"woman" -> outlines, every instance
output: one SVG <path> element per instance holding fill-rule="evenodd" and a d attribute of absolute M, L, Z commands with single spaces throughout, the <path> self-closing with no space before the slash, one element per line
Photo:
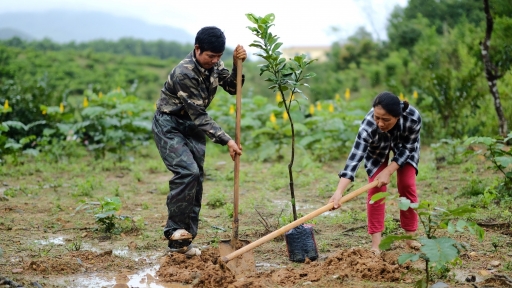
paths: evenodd
<path fill-rule="evenodd" d="M 397 96 L 389 92 L 381 92 L 374 100 L 373 107 L 367 114 L 362 122 L 354 144 L 344 169 L 339 174 L 340 180 L 337 189 L 329 201 L 334 203 L 334 210 L 340 207 L 339 202 L 346 188 L 354 178 L 361 161 L 365 159 L 365 169 L 369 178 L 369 182 L 378 181 L 377 187 L 370 189 L 367 196 L 367 210 L 368 232 L 371 236 L 372 242 L 371 250 L 378 254 L 382 231 L 384 230 L 385 207 L 384 201 L 380 200 L 374 203 L 369 202 L 371 198 L 375 193 L 387 191 L 386 185 L 390 183 L 390 177 L 396 170 L 397 174 L 397 183 L 399 195 L 408 199 L 413 203 L 417 203 L 416 180 L 420 150 L 421 115 L 406 101 L 401 102 Z M 418 226 L 418 217 L 414 209 L 400 210 L 400 224 L 407 234 L 414 235 Z M 408 240 L 407 244 L 411 247 L 416 249 L 420 246 L 418 242 Z M 389 161 L 390 150 L 393 152 L 393 158 Z"/>

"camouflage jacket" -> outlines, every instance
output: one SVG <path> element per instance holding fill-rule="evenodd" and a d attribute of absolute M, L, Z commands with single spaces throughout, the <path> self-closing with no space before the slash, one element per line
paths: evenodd
<path fill-rule="evenodd" d="M 161 91 L 161 95 L 157 103 L 157 109 L 162 112 L 177 115 L 184 115 L 188 114 L 194 123 L 215 143 L 226 145 L 228 141 L 232 139 L 208 114 L 206 110 L 214 98 L 219 84 L 227 92 L 232 95 L 236 95 L 236 66 L 234 66 L 231 72 L 226 68 L 220 59 L 213 68 L 207 70 L 203 68 L 197 63 L 194 54 L 194 50 L 171 71 Z"/>

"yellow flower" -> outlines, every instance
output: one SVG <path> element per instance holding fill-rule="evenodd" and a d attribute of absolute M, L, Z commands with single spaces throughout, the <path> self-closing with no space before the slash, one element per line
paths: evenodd
<path fill-rule="evenodd" d="M 404 101 L 405 100 L 404 97 L 403 93 L 401 91 L 399 97 L 401 101 Z"/>
<path fill-rule="evenodd" d="M 60 113 L 63 113 L 64 111 L 64 106 L 62 102 L 61 102 L 59 107 Z"/>
<path fill-rule="evenodd" d="M 288 115 L 286 111 L 284 111 L 283 114 L 283 116 L 282 116 L 284 120 L 288 120 Z"/>
<path fill-rule="evenodd" d="M 131 115 L 132 117 L 133 113 L 132 111 L 128 111 L 127 113 L 130 117 Z"/>
<path fill-rule="evenodd" d="M 99 98 L 102 98 L 103 97 L 103 93 L 100 91 L 98 95 Z"/>
<path fill-rule="evenodd" d="M 418 94 L 416 90 L 413 92 L 413 98 L 416 99 L 418 98 Z"/>
<path fill-rule="evenodd" d="M 47 111 L 46 110 L 42 110 L 42 114 L 45 115 L 47 114 Z"/>
<path fill-rule="evenodd" d="M 121 89 L 118 85 L 117 90 L 119 93 L 121 90 Z"/>
<path fill-rule="evenodd" d="M 348 87 L 345 92 L 345 99 L 348 101 L 350 98 L 350 90 Z"/>
<path fill-rule="evenodd" d="M 313 104 L 310 104 L 309 111 L 310 114 L 313 115 L 315 111 L 315 108 Z"/>
<path fill-rule="evenodd" d="M 319 111 L 323 110 L 322 109 L 321 103 L 319 102 L 317 102 L 316 110 L 317 109 Z"/>
<path fill-rule="evenodd" d="M 329 112 L 332 113 L 334 112 L 334 105 L 331 103 L 330 102 L 329 108 Z"/>
<path fill-rule="evenodd" d="M 4 110 L 5 110 L 9 109 L 9 105 L 8 100 L 5 100 L 4 106 Z"/>
<path fill-rule="evenodd" d="M 275 113 L 271 113 L 270 117 L 270 121 L 275 124 L 276 122 L 276 118 L 274 114 Z"/>
<path fill-rule="evenodd" d="M 290 92 L 290 95 L 291 101 L 295 100 L 295 94 L 291 94 Z"/>
<path fill-rule="evenodd" d="M 276 101 L 277 103 L 281 102 L 281 97 L 280 92 L 277 92 L 276 95 Z"/>
<path fill-rule="evenodd" d="M 88 101 L 87 97 L 84 97 L 83 103 L 83 107 L 85 108 L 88 107 L 89 103 L 88 105 Z"/>
<path fill-rule="evenodd" d="M 156 111 L 157 107 L 156 102 L 154 105 L 154 108 Z"/>
<path fill-rule="evenodd" d="M 230 105 L 229 114 L 234 114 L 235 113 L 235 109 L 234 105 Z"/>
<path fill-rule="evenodd" d="M 335 99 L 337 101 L 341 100 L 340 99 L 340 95 L 337 93 L 336 92 Z"/>

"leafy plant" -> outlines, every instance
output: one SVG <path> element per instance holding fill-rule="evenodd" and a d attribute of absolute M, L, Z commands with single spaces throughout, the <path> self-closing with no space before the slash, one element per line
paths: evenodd
<path fill-rule="evenodd" d="M 207 194 L 206 199 L 207 197 L 207 201 L 206 205 L 210 208 L 214 209 L 219 208 L 225 205 L 226 203 L 226 195 L 220 191 L 218 190 L 212 190 L 211 192 Z"/>
<path fill-rule="evenodd" d="M 505 138 L 497 138 L 497 139 L 489 137 L 474 137 L 468 138 L 465 142 L 466 145 L 484 145 L 486 149 L 481 149 L 474 152 L 477 154 L 483 154 L 487 159 L 493 163 L 495 170 L 503 174 L 504 180 L 498 188 L 498 193 L 503 194 L 508 196 L 512 196 L 512 175 L 512 151 L 504 144 L 508 141 L 512 139 L 512 132 Z"/>
<path fill-rule="evenodd" d="M 280 55 L 283 54 L 278 50 L 284 43 L 278 42 L 279 36 L 272 34 L 269 30 L 274 24 L 275 16 L 272 12 L 263 17 L 259 17 L 251 13 L 245 15 L 255 26 L 246 27 L 260 40 L 255 40 L 248 46 L 260 49 L 259 53 L 254 54 L 260 57 L 267 62 L 260 66 L 260 76 L 267 72 L 270 76 L 264 80 L 271 83 L 269 87 L 274 93 L 279 92 L 281 98 L 278 105 L 280 107 L 284 106 L 286 114 L 290 124 L 291 134 L 291 157 L 288 165 L 290 192 L 294 221 L 297 217 L 292 167 L 293 167 L 295 151 L 295 128 L 291 112 L 292 101 L 298 102 L 295 96 L 296 93 L 302 94 L 302 90 L 298 89 L 302 86 L 309 86 L 305 83 L 301 82 L 316 75 L 313 73 L 304 74 L 304 69 L 308 67 L 314 60 L 308 60 L 305 54 L 299 55 L 288 61 Z M 289 90 L 289 97 L 284 93 Z M 297 126 L 303 126 L 302 124 Z"/>
<path fill-rule="evenodd" d="M 477 210 L 466 205 L 452 209 L 444 209 L 436 207 L 430 201 L 422 201 L 419 203 L 411 203 L 409 199 L 400 196 L 398 205 L 401 210 L 414 209 L 418 214 L 421 223 L 425 231 L 426 237 L 417 237 L 410 235 L 394 235 L 386 236 L 378 247 L 383 250 L 389 249 L 393 242 L 403 240 L 417 240 L 421 245 L 420 250 L 416 253 L 405 253 L 399 256 L 398 261 L 400 265 L 408 261 L 414 262 L 422 258 L 425 262 L 425 271 L 426 277 L 421 279 L 416 282 L 416 287 L 427 287 L 433 272 L 446 274 L 447 265 L 458 259 L 460 252 L 466 249 L 465 245 L 454 240 L 448 237 L 437 237 L 439 231 L 443 230 L 451 234 L 458 232 L 468 232 L 477 236 L 480 241 L 484 238 L 485 231 L 474 222 L 470 222 L 459 218 L 473 213 Z M 373 195 L 371 200 L 375 202 L 390 195 L 389 191 Z"/>
<path fill-rule="evenodd" d="M 120 210 L 122 205 L 121 201 L 118 197 L 114 197 L 110 198 L 104 197 L 100 202 L 100 206 L 97 210 L 98 213 L 94 215 L 97 223 L 101 226 L 103 231 L 107 233 L 112 233 L 116 226 L 116 221 L 123 218 L 115 214 Z"/>

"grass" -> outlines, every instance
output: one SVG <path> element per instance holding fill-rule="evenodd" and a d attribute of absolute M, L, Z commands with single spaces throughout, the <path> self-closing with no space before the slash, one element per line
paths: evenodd
<path fill-rule="evenodd" d="M 35 254 L 57 255 L 85 248 L 84 244 L 98 245 L 102 232 L 97 230 L 93 213 L 87 209 L 75 209 L 85 202 L 93 202 L 104 197 L 119 196 L 123 204 L 119 215 L 130 216 L 133 222 L 125 223 L 124 231 L 113 235 L 110 242 L 118 246 L 136 240 L 138 252 L 153 252 L 166 246 L 161 239 L 167 212 L 165 204 L 172 172 L 167 171 L 155 147 L 149 146 L 134 152 L 133 161 L 118 163 L 96 160 L 92 157 L 71 158 L 65 163 L 53 163 L 40 159 L 22 158 L 23 165 L 15 166 L 8 164 L 0 167 L 0 177 L 6 185 L 3 194 L 8 198 L 8 202 L 0 202 L 0 241 L 4 255 L 19 253 L 23 257 L 31 257 Z M 420 199 L 427 199 L 444 208 L 453 208 L 466 203 L 472 204 L 478 211 L 471 218 L 476 221 L 510 223 L 512 219 L 512 200 L 504 198 L 493 198 L 485 207 L 481 204 L 482 190 L 499 180 L 498 175 L 488 169 L 488 163 L 475 158 L 466 158 L 460 163 L 438 165 L 432 151 L 427 147 L 422 151 L 419 173 L 417 179 Z M 291 212 L 287 161 L 277 162 L 250 162 L 241 157 L 240 206 L 240 235 L 253 241 L 267 233 L 256 208 L 274 229 L 281 223 L 290 221 Z M 215 245 L 221 239 L 230 239 L 232 218 L 233 174 L 233 163 L 229 157 L 226 147 L 208 145 L 205 163 L 205 174 L 203 202 L 199 232 L 196 242 L 202 245 Z M 362 195 L 344 204 L 340 209 L 314 219 L 318 249 L 322 254 L 352 247 L 369 247 L 370 238 L 366 233 L 366 196 Z M 337 174 L 344 166 L 344 159 L 326 163 L 316 163 L 305 168 L 298 165 L 294 173 L 294 184 L 299 214 L 305 215 L 325 205 L 334 192 L 339 180 Z M 460 237 L 466 241 L 472 241 L 475 251 L 484 251 L 498 257 L 512 252 L 512 242 L 498 230 L 488 229 L 489 237 L 482 243 Z M 51 247 L 40 247 L 28 240 L 35 234 L 41 239 L 55 233 L 62 234 L 73 240 L 66 245 L 55 245 Z M 397 206 L 390 203 L 387 207 L 386 234 L 398 234 L 402 231 L 394 218 L 398 218 L 399 212 Z M 258 247 L 255 251 L 257 257 L 263 257 L 283 248 L 282 239 Z M 360 168 L 351 191 L 364 185 L 367 180 L 364 169 Z M 14 245 L 6 244 L 15 232 L 27 236 Z M 288 259 L 275 257 L 264 261 L 282 265 L 289 265 Z M 511 260 L 503 260 L 503 271 L 512 271 Z M 8 266 L 0 264 L 0 275 L 9 275 Z M 388 190 L 396 192 L 396 181 L 394 176 Z M 344 234 L 340 231 L 364 226 Z M 469 267 L 477 264 L 464 262 L 462 266 Z M 4 256 L 0 261 L 4 263 L 9 256 Z"/>

